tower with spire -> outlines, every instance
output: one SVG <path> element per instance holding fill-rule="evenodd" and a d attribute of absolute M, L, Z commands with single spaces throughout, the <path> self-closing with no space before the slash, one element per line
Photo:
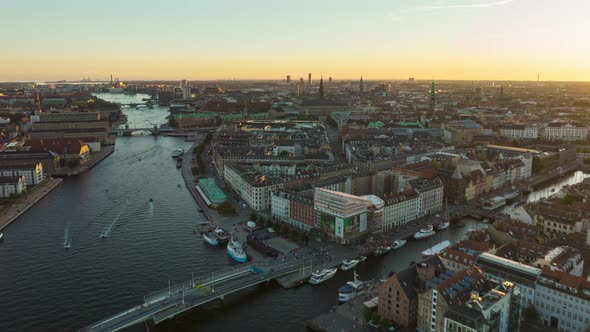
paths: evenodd
<path fill-rule="evenodd" d="M 319 85 L 319 89 L 318 92 L 320 99 L 324 99 L 325 97 L 325 91 L 323 81 L 323 77 L 321 77 Z"/>
<path fill-rule="evenodd" d="M 361 75 L 359 85 L 359 94 L 362 95 L 363 95 L 364 91 L 364 85 L 363 78 Z"/>
<path fill-rule="evenodd" d="M 435 90 L 435 86 L 434 79 L 431 84 L 430 94 L 430 98 L 429 107 L 430 111 L 433 112 L 435 107 L 436 99 Z"/>

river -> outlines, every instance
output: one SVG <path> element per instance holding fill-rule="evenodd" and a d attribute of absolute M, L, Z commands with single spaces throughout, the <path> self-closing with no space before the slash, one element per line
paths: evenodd
<path fill-rule="evenodd" d="M 146 136 L 142 137 L 119 137 L 114 153 L 90 171 L 79 176 L 67 179 L 56 189 L 4 230 L 4 241 L 0 246 L 0 331 L 65 331 L 74 330 L 141 303 L 144 295 L 166 287 L 169 280 L 173 283 L 188 280 L 193 272 L 198 276 L 236 264 L 222 249 L 209 247 L 199 236 L 192 233 L 195 222 L 203 220 L 171 157 L 174 148 L 188 149 L 190 145 L 179 138 Z M 151 330 L 162 331 L 213 331 L 228 330 L 251 331 L 302 331 L 304 321 L 330 309 L 337 302 L 337 288 L 352 278 L 352 271 L 339 271 L 334 278 L 318 286 L 305 285 L 294 289 L 285 290 L 272 283 L 246 290 L 227 297 L 223 302 L 216 302 L 165 322 Z M 378 278 L 402 269 L 420 256 L 420 252 L 439 240 L 457 241 L 464 238 L 466 229 L 488 226 L 473 220 L 465 220 L 466 228 L 450 229 L 435 236 L 431 240 L 411 241 L 404 247 L 384 257 L 371 257 L 357 268 L 361 279 Z M 127 329 L 131 331 L 145 331 L 144 327 L 140 325 Z M 71 242 L 71 249 L 64 250 L 64 242 Z M 99 238 L 102 232 L 108 232 L 108 239 Z"/>

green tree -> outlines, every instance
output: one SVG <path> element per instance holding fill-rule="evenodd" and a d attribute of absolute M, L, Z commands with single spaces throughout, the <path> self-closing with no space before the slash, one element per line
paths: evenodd
<path fill-rule="evenodd" d="M 175 117 L 171 117 L 168 122 L 168 125 L 173 128 L 178 128 L 179 125 L 177 119 L 176 121 Z"/>
<path fill-rule="evenodd" d="M 251 211 L 253 212 L 250 215 L 250 220 L 255 221 L 257 220 L 257 215 L 255 211 Z"/>
<path fill-rule="evenodd" d="M 537 311 L 533 305 L 531 303 L 525 310 L 524 314 L 525 318 L 532 321 L 536 321 L 539 319 L 539 315 Z"/>

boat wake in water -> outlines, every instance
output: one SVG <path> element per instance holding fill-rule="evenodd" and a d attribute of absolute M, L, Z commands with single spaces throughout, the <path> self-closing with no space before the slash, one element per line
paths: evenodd
<path fill-rule="evenodd" d="M 118 220 L 120 215 L 121 214 L 118 214 L 111 224 L 101 233 L 100 237 L 103 238 L 107 238 L 111 233 L 114 226 Z"/>

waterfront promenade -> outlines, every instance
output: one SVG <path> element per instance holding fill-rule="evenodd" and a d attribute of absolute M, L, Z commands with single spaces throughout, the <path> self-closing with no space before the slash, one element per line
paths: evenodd
<path fill-rule="evenodd" d="M 18 199 L 13 203 L 4 207 L 0 213 L 0 230 L 1 230 L 10 224 L 26 211 L 59 185 L 64 180 L 60 178 L 55 178 L 53 179 L 48 179 L 33 188 L 24 196 Z"/>

